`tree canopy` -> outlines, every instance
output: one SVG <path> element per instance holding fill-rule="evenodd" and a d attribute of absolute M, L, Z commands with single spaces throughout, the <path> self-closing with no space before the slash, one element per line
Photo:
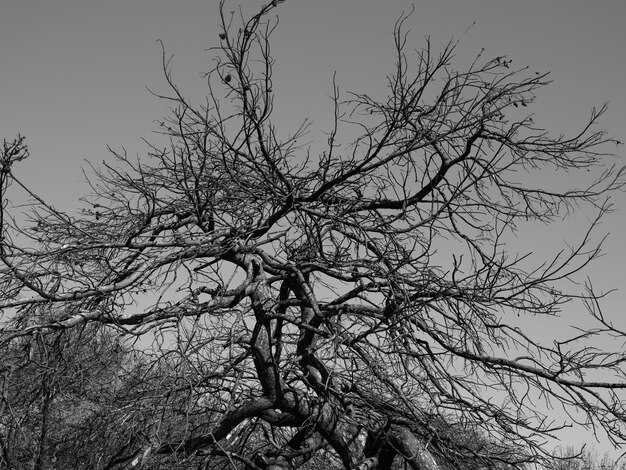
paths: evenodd
<path fill-rule="evenodd" d="M 610 211 L 610 196 L 624 186 L 624 171 L 614 158 L 615 141 L 598 126 L 605 107 L 593 111 L 586 126 L 570 136 L 554 135 L 535 124 L 531 113 L 538 90 L 550 84 L 547 74 L 516 67 L 508 57 L 489 57 L 483 50 L 466 66 L 455 58 L 456 42 L 414 49 L 408 32 L 411 15 L 403 15 L 394 26 L 395 66 L 383 77 L 386 92 L 377 97 L 357 92 L 342 94 L 333 80 L 332 112 L 323 142 L 309 143 L 306 124 L 283 130 L 273 124 L 275 88 L 270 44 L 282 1 L 274 0 L 249 17 L 222 8 L 205 102 L 192 102 L 174 82 L 166 52 L 162 60 L 168 92 L 155 94 L 170 106 L 145 154 L 136 158 L 110 147 L 112 159 L 89 169 L 89 188 L 78 211 L 63 212 L 38 196 L 19 177 L 19 162 L 29 155 L 23 136 L 5 142 L 0 157 L 0 330 L 2 402 L 0 409 L 0 461 L 10 467 L 29 460 L 35 468 L 51 468 L 53 455 L 81 434 L 81 457 L 54 468 L 213 468 L 279 469 L 302 468 L 391 469 L 402 463 L 414 469 L 520 467 L 550 457 L 545 440 L 569 424 L 549 409 L 562 406 L 571 420 L 601 431 L 617 444 L 625 440 L 625 353 L 597 347 L 606 339 L 625 336 L 601 310 L 601 297 L 583 278 L 586 267 L 600 255 L 599 219 Z M 557 253 L 540 259 L 521 249 L 515 235 L 520 229 L 546 230 L 569 215 L 593 214 L 588 225 Z M 568 337 L 547 340 L 533 331 L 531 318 L 556 317 L 563 311 L 585 308 L 591 322 Z M 33 209 L 24 217 L 8 203 L 16 190 L 27 191 Z M 28 390 L 29 403 L 17 399 L 19 389 Z"/>

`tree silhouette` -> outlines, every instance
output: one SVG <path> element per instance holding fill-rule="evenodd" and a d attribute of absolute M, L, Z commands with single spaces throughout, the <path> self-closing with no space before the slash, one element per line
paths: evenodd
<path fill-rule="evenodd" d="M 227 12 L 223 1 L 214 65 L 207 74 L 209 99 L 196 105 L 174 84 L 165 52 L 163 66 L 169 92 L 155 94 L 170 105 L 171 112 L 158 126 L 164 140 L 150 143 L 146 155 L 136 159 L 110 148 L 114 160 L 93 168 L 81 213 L 59 212 L 23 184 L 13 168 L 28 154 L 22 137 L 4 145 L 1 172 L 2 213 L 0 289 L 3 326 L 0 343 L 10 345 L 96 322 L 138 341 L 152 368 L 163 378 L 148 401 L 164 413 L 152 415 L 141 437 L 117 449 L 105 467 L 184 468 L 307 468 L 390 469 L 402 462 L 413 469 L 511 467 L 546 458 L 545 438 L 567 425 L 544 415 L 556 402 L 581 423 L 603 429 L 615 443 L 624 440 L 624 354 L 595 348 L 604 337 L 623 336 L 601 312 L 599 294 L 575 281 L 601 251 L 594 230 L 610 206 L 608 197 L 623 186 L 623 169 L 611 163 L 613 141 L 596 125 L 605 108 L 593 112 L 586 127 L 572 137 L 551 135 L 523 111 L 532 109 L 537 91 L 549 83 L 547 75 L 516 68 L 507 57 L 488 58 L 482 52 L 466 67 L 456 67 L 454 41 L 437 51 L 430 45 L 408 53 L 407 14 L 394 24 L 395 66 L 387 76 L 387 94 L 378 98 L 360 92 L 341 96 L 335 82 L 330 131 L 319 146 L 306 143 L 307 125 L 282 131 L 272 124 L 275 90 L 270 41 L 276 26 L 274 1 L 249 18 Z M 514 234 L 523 226 L 542 231 L 568 215 L 591 210 L 595 215 L 574 244 L 545 259 L 520 250 Z M 521 318 L 558 316 L 573 300 L 584 303 L 595 326 L 575 331 L 572 338 L 544 341 Z M 26 224 L 8 209 L 12 189 L 26 190 L 35 206 Z M 38 322 L 19 323 L 24 310 L 54 304 L 54 315 Z"/>

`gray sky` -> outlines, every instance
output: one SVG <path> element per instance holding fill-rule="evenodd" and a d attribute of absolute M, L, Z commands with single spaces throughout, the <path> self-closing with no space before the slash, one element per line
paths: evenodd
<path fill-rule="evenodd" d="M 81 194 L 81 166 L 85 158 L 97 162 L 108 157 L 104 146 L 124 147 L 132 154 L 140 154 L 146 149 L 140 138 L 150 136 L 154 121 L 166 113 L 166 104 L 155 99 L 145 89 L 165 90 L 161 69 L 161 49 L 156 39 L 161 39 L 173 60 L 174 78 L 189 95 L 200 96 L 203 91 L 201 74 L 210 68 L 211 54 L 204 50 L 218 44 L 218 0 L 2 0 L 0 4 L 0 138 L 12 139 L 18 132 L 26 135 L 32 156 L 17 172 L 59 207 L 70 209 Z M 452 37 L 462 37 L 459 60 L 471 60 L 483 46 L 489 55 L 508 55 L 516 66 L 528 65 L 533 71 L 551 71 L 554 84 L 542 92 L 532 109 L 538 122 L 556 134 L 574 132 L 584 124 L 592 107 L 609 100 L 610 106 L 603 123 L 609 134 L 626 141 L 626 13 L 625 0 L 427 0 L 418 2 L 410 23 L 416 48 L 424 43 L 423 38 L 430 35 L 436 48 Z M 274 38 L 276 110 L 277 121 L 290 125 L 311 117 L 315 122 L 311 139 L 326 139 L 319 131 L 327 129 L 332 110 L 330 99 L 332 73 L 336 70 L 340 89 L 384 93 L 385 76 L 393 62 L 392 28 L 397 17 L 410 7 L 410 0 L 288 0 L 279 7 L 280 24 Z M 616 211 L 601 228 L 611 234 L 606 245 L 607 256 L 590 271 L 598 288 L 622 290 L 608 298 L 604 308 L 616 318 L 623 316 L 622 305 L 626 304 L 626 287 L 622 289 L 622 267 L 626 262 L 626 250 L 621 246 L 626 229 L 626 194 L 615 198 Z M 246 11 L 252 12 L 261 1 L 240 0 Z M 571 234 L 552 233 L 548 235 L 559 240 Z"/>

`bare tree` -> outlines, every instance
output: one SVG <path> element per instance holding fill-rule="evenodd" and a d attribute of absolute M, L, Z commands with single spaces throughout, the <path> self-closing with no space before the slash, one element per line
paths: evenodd
<path fill-rule="evenodd" d="M 125 400 L 119 389 L 125 376 L 125 349 L 120 342 L 95 324 L 85 324 L 70 330 L 60 330 L 50 334 L 24 337 L 10 343 L 4 343 L 0 349 L 0 443 L 2 447 L 0 467 L 11 469 L 65 469 L 96 468 L 90 460 L 97 452 L 107 448 L 117 449 L 119 441 L 110 431 L 115 421 L 111 412 Z M 38 315 L 26 319 L 24 315 L 14 327 L 26 326 L 26 321 L 43 320 L 46 316 L 47 307 L 37 307 Z M 117 436 L 128 434 L 118 427 Z"/>
<path fill-rule="evenodd" d="M 70 329 L 63 329 L 44 335 L 25 336 L 0 346 L 0 469 L 45 469 L 66 470 L 119 468 L 129 463 L 135 456 L 137 448 L 144 448 L 158 439 L 173 439 L 185 435 L 185 428 L 194 422 L 193 418 L 181 412 L 192 397 L 179 383 L 180 371 L 176 362 L 163 358 L 157 359 L 124 343 L 122 339 L 100 324 L 90 323 Z M 16 328 L 54 317 L 55 303 L 22 315 Z"/>
<path fill-rule="evenodd" d="M 600 311 L 600 296 L 576 277 L 599 255 L 601 242 L 591 233 L 610 206 L 608 197 L 623 186 L 623 169 L 610 163 L 614 143 L 597 125 L 605 107 L 593 112 L 586 127 L 571 137 L 550 135 L 525 112 L 533 107 L 536 91 L 549 83 L 547 75 L 515 67 L 507 57 L 488 58 L 482 52 L 466 67 L 455 67 L 453 41 L 437 52 L 430 43 L 415 52 L 408 45 L 407 14 L 394 25 L 395 67 L 387 77 L 387 95 L 378 98 L 358 93 L 342 95 L 333 81 L 334 113 L 324 143 L 306 144 L 307 124 L 283 132 L 272 124 L 274 88 L 270 40 L 277 23 L 272 13 L 281 1 L 274 0 L 248 19 L 242 13 L 229 15 L 221 2 L 221 23 L 213 68 L 207 73 L 208 100 L 196 105 L 174 83 L 166 54 L 162 63 L 169 92 L 156 94 L 170 104 L 171 113 L 158 125 L 164 140 L 149 144 L 147 155 L 136 159 L 111 148 L 115 161 L 95 168 L 79 215 L 59 211 L 25 187 L 13 166 L 28 153 L 22 138 L 4 145 L 1 173 L 2 211 L 0 291 L 5 326 L 0 332 L 0 342 L 8 344 L 93 322 L 106 324 L 129 337 L 141 337 L 143 350 L 169 379 L 162 383 L 160 398 L 185 393 L 176 410 L 182 424 L 170 433 L 159 432 L 169 418 L 153 419 L 145 431 L 146 439 L 120 451 L 120 459 L 109 464 L 136 467 L 176 461 L 179 468 L 305 468 L 390 469 L 401 461 L 413 469 L 518 467 L 548 455 L 544 439 L 566 425 L 552 419 L 542 404 L 558 404 L 584 425 L 604 430 L 614 442 L 624 441 L 624 355 L 594 348 L 603 337 L 623 336 Z M 590 210 L 595 214 L 588 229 L 577 235 L 578 242 L 546 259 L 519 250 L 514 235 L 520 226 L 543 230 L 570 214 Z M 544 343 L 517 318 L 556 316 L 575 301 L 585 305 L 594 324 L 565 339 Z M 29 223 L 19 223 L 7 204 L 10 184 L 28 192 L 35 206 Z M 55 317 L 32 325 L 12 326 L 25 308 L 55 304 Z"/>
<path fill-rule="evenodd" d="M 560 470 L 580 470 L 584 469 L 591 470 L 596 470 L 605 469 L 616 470 L 624 468 L 624 462 L 619 460 L 615 461 L 606 453 L 602 455 L 597 452 L 593 448 L 580 450 L 571 446 L 566 446 L 565 448 L 561 448 L 558 453 L 554 468 Z"/>

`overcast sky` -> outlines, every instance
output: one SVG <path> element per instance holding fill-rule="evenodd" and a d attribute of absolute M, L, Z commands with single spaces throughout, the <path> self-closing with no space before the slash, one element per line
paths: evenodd
<path fill-rule="evenodd" d="M 194 97 L 202 93 L 202 73 L 210 69 L 211 54 L 204 50 L 219 43 L 217 0 L 2 0 L 0 4 L 0 138 L 12 139 L 18 132 L 26 135 L 32 156 L 16 171 L 59 207 L 70 209 L 80 195 L 81 166 L 85 158 L 97 162 L 108 157 L 104 146 L 124 147 L 132 154 L 141 154 L 146 148 L 140 140 L 156 128 L 152 122 L 166 113 L 166 105 L 149 94 L 145 89 L 165 90 L 161 69 L 161 50 L 157 40 L 163 40 L 168 54 L 173 54 L 174 79 Z M 469 60 L 484 46 L 488 55 L 508 55 L 516 66 L 528 65 L 533 71 L 551 71 L 554 84 L 542 92 L 535 107 L 536 120 L 557 134 L 577 131 L 589 116 L 591 108 L 609 100 L 609 110 L 603 122 L 610 135 L 626 141 L 626 2 L 622 0 L 428 0 L 415 2 L 416 11 L 409 22 L 417 48 L 428 35 L 436 47 L 453 37 L 460 38 L 459 60 Z M 332 73 L 336 71 L 341 90 L 381 91 L 393 60 L 392 28 L 397 17 L 411 6 L 410 0 L 288 0 L 279 7 L 280 24 L 274 38 L 276 110 L 278 121 L 290 125 L 309 117 L 315 121 L 314 131 L 328 129 L 326 118 L 331 115 Z M 591 272 L 598 287 L 623 289 L 609 298 L 604 308 L 618 318 L 624 315 L 622 306 L 626 304 L 626 289 L 621 287 L 626 254 L 621 242 L 626 238 L 626 196 L 615 198 L 616 212 L 601 227 L 611 234 L 606 245 L 607 256 Z M 242 0 L 245 11 L 252 12 L 261 1 Z M 233 0 L 229 9 L 238 8 Z M 311 139 L 324 136 L 313 133 Z M 556 234 L 566 240 L 568 234 Z"/>

